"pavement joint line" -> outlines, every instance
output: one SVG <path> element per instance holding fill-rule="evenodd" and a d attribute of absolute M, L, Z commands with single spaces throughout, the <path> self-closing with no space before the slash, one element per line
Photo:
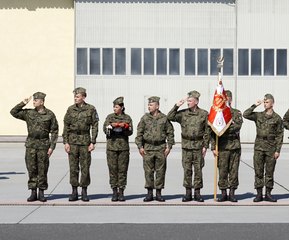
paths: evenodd
<path fill-rule="evenodd" d="M 41 206 L 38 206 L 38 207 L 34 209 L 27 214 L 21 219 L 15 224 L 20 224 L 31 215 L 38 210 Z"/>
<path fill-rule="evenodd" d="M 65 175 L 64 173 L 64 175 L 58 182 L 53 189 L 49 192 L 48 197 L 50 197 L 55 190 L 65 178 L 67 175 L 69 171 L 69 169 L 66 173 Z"/>

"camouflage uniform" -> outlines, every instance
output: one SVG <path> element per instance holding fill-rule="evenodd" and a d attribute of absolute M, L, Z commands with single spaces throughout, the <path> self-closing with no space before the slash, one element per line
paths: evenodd
<path fill-rule="evenodd" d="M 283 124 L 285 129 L 289 130 L 289 111 L 288 109 L 283 118 Z"/>
<path fill-rule="evenodd" d="M 44 190 L 48 189 L 47 174 L 49 166 L 49 158 L 47 154 L 49 147 L 53 150 L 55 149 L 58 136 L 58 123 L 54 113 L 50 110 L 44 107 L 44 111 L 39 112 L 35 109 L 22 109 L 26 105 L 23 101 L 14 107 L 10 112 L 12 116 L 18 119 L 25 121 L 27 125 L 28 132 L 28 136 L 25 143 L 26 149 L 25 157 L 26 167 L 28 171 L 29 178 L 28 183 L 28 189 L 34 189 L 38 188 Z M 39 94 L 44 100 L 45 94 L 37 92 L 33 95 L 35 99 Z M 48 135 L 51 134 L 51 137 Z"/>
<path fill-rule="evenodd" d="M 171 149 L 174 144 L 174 130 L 172 124 L 168 121 L 167 116 L 159 111 L 158 116 L 153 116 L 149 113 L 147 113 L 143 116 L 138 124 L 137 129 L 137 135 L 135 139 L 135 142 L 138 148 L 144 148 L 146 153 L 143 158 L 143 164 L 145 175 L 145 188 L 150 189 L 155 189 L 159 190 L 164 188 L 165 181 L 166 165 L 166 158 L 164 154 L 165 149 L 167 148 Z M 158 103 L 159 97 L 153 97 L 148 99 L 151 101 L 157 101 Z M 156 174 L 154 179 L 154 173 Z"/>
<path fill-rule="evenodd" d="M 71 147 L 69 155 L 70 175 L 70 184 L 74 187 L 80 186 L 86 188 L 90 183 L 90 174 L 91 156 L 91 152 L 88 151 L 88 147 L 91 143 L 95 144 L 98 133 L 98 123 L 99 119 L 95 107 L 85 102 L 82 107 L 79 107 L 75 104 L 69 107 L 65 115 L 64 119 L 63 142 L 64 144 L 68 143 Z M 81 173 L 80 183 L 79 181 L 79 169 Z"/>
<path fill-rule="evenodd" d="M 129 145 L 128 136 L 132 135 L 133 131 L 132 120 L 130 116 L 124 113 L 118 115 L 113 113 L 108 115 L 105 121 L 103 126 L 103 130 L 107 137 L 107 162 L 109 170 L 111 188 L 118 188 L 125 189 L 127 182 L 127 172 L 129 164 Z M 112 127 L 111 124 L 114 123 L 125 123 L 125 127 Z"/>
<path fill-rule="evenodd" d="M 276 152 L 280 153 L 281 148 L 283 141 L 283 125 L 281 117 L 276 113 L 274 111 L 272 115 L 267 115 L 265 111 L 261 112 L 254 112 L 254 109 L 257 107 L 254 103 L 251 107 L 246 110 L 243 114 L 244 118 L 254 121 L 256 125 L 256 131 L 257 133 L 255 141 L 254 150 L 254 158 L 255 180 L 255 189 L 262 189 L 264 184 L 268 190 L 273 189 L 274 179 L 274 173 L 276 162 L 274 157 L 274 153 Z M 264 169 L 265 171 L 265 183 L 264 180 Z M 272 95 L 267 94 L 265 97 L 268 95 L 272 97 Z"/>

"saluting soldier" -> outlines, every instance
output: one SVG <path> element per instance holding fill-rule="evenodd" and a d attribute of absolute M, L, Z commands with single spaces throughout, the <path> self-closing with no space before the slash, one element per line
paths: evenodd
<path fill-rule="evenodd" d="M 69 201 L 78 201 L 78 186 L 82 187 L 81 198 L 82 201 L 89 201 L 89 198 L 87 194 L 87 188 L 90 183 L 91 152 L 95 149 L 96 140 L 98 133 L 98 124 L 99 118 L 95 107 L 85 102 L 86 96 L 86 88 L 78 87 L 73 91 L 75 104 L 71 105 L 68 109 L 65 115 L 64 120 L 63 141 L 65 149 L 69 156 L 70 178 L 70 183 L 72 187 L 72 193 L 69 197 Z M 79 181 L 79 171 L 82 173 Z"/>
<path fill-rule="evenodd" d="M 27 201 L 30 202 L 38 200 L 44 202 L 47 200 L 44 195 L 44 190 L 47 190 L 48 186 L 47 176 L 49 165 L 49 158 L 52 154 L 55 148 L 58 137 L 58 123 L 54 113 L 45 107 L 44 104 L 46 94 L 41 92 L 37 92 L 33 94 L 33 103 L 34 109 L 23 109 L 24 106 L 28 104 L 31 99 L 31 97 L 25 99 L 14 107 L 10 112 L 13 117 L 25 121 L 27 125 L 28 134 L 25 145 L 26 149 L 25 157 L 26 167 L 28 171 L 29 178 L 28 183 L 28 189 L 31 189 L 31 194 Z M 39 189 L 38 196 L 37 195 L 37 188 Z"/>
<path fill-rule="evenodd" d="M 177 122 L 181 125 L 182 147 L 182 163 L 184 171 L 184 178 L 183 185 L 186 189 L 186 192 L 182 200 L 183 202 L 192 201 L 192 187 L 194 187 L 194 200 L 200 202 L 205 201 L 201 195 L 200 190 L 203 186 L 202 169 L 204 165 L 204 159 L 209 143 L 210 138 L 209 135 L 209 130 L 207 122 L 208 118 L 208 112 L 198 107 L 200 93 L 196 91 L 190 91 L 186 99 L 183 99 L 177 102 L 168 114 L 168 119 L 171 121 Z M 178 111 L 179 107 L 183 105 L 186 100 L 187 102 L 188 108 Z M 193 169 L 194 171 L 194 185 L 192 182 Z"/>
<path fill-rule="evenodd" d="M 107 162 L 109 170 L 110 182 L 111 187 L 113 191 L 112 197 L 111 201 L 125 201 L 124 190 L 127 184 L 127 174 L 129 163 L 129 158 L 130 154 L 129 149 L 129 136 L 132 135 L 133 131 L 132 119 L 129 115 L 125 113 L 124 101 L 124 97 L 117 97 L 113 102 L 113 109 L 114 113 L 108 115 L 103 125 L 103 130 L 106 135 L 107 141 Z"/>
<path fill-rule="evenodd" d="M 215 157 L 218 154 L 218 158 L 219 180 L 218 185 L 222 193 L 221 198 L 218 199 L 219 202 L 227 201 L 228 200 L 232 202 L 237 202 L 235 195 L 235 191 L 238 187 L 239 183 L 238 176 L 240 159 L 241 155 L 240 130 L 242 126 L 243 121 L 242 117 L 242 113 L 237 109 L 232 108 L 231 104 L 232 102 L 232 92 L 227 89 L 226 93 L 228 101 L 232 116 L 232 121 L 229 127 L 219 139 L 218 142 L 218 153 L 216 151 L 216 135 L 212 130 L 211 139 L 211 148 Z M 227 189 L 229 189 L 229 197 L 227 194 Z"/>
<path fill-rule="evenodd" d="M 283 127 L 282 118 L 273 110 L 274 102 L 274 98 L 271 94 L 267 94 L 264 96 L 264 100 L 259 100 L 249 108 L 243 113 L 244 118 L 254 121 L 256 125 L 256 131 L 257 133 L 255 141 L 254 150 L 254 157 L 255 183 L 255 187 L 257 191 L 257 194 L 253 201 L 258 202 L 263 201 L 263 188 L 265 185 L 266 189 L 264 201 L 274 202 L 278 201 L 272 197 L 271 192 L 273 188 L 274 182 L 274 173 L 276 162 L 280 155 L 281 148 L 283 141 L 283 134 L 284 130 Z M 262 104 L 260 103 L 264 103 L 265 110 L 261 112 L 255 112 L 254 109 L 258 106 Z M 264 177 L 264 170 L 265 172 L 265 180 Z"/>
<path fill-rule="evenodd" d="M 154 200 L 153 195 L 153 189 L 156 188 L 156 200 L 160 202 L 164 202 L 165 200 L 162 196 L 161 192 L 164 187 L 165 183 L 165 176 L 167 163 L 166 160 L 169 154 L 174 143 L 174 130 L 172 124 L 168 120 L 166 115 L 162 113 L 159 109 L 159 102 L 160 98 L 156 96 L 153 96 L 148 99 L 148 109 L 149 113 L 147 113 L 143 116 L 138 124 L 137 129 L 137 135 L 135 139 L 135 142 L 139 150 L 140 155 L 143 157 L 143 166 L 145 174 L 145 187 L 147 190 L 147 194 L 143 201 L 145 202 L 149 202 Z"/>

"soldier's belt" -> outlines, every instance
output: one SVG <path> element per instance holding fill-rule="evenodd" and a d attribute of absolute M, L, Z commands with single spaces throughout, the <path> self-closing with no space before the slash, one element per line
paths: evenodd
<path fill-rule="evenodd" d="M 69 132 L 75 134 L 80 135 L 88 135 L 91 133 L 89 131 L 75 130 Z"/>
<path fill-rule="evenodd" d="M 28 135 L 29 138 L 36 139 L 40 140 L 49 139 L 49 135 L 42 136 L 38 136 Z"/>
<path fill-rule="evenodd" d="M 275 136 L 258 136 L 257 134 L 257 138 L 263 140 L 275 140 Z"/>
<path fill-rule="evenodd" d="M 188 140 L 194 141 L 203 140 L 203 136 L 186 136 L 182 135 L 182 138 Z"/>
<path fill-rule="evenodd" d="M 165 140 L 159 141 L 155 141 L 145 140 L 144 143 L 150 144 L 156 146 L 158 146 L 166 143 L 166 141 Z"/>

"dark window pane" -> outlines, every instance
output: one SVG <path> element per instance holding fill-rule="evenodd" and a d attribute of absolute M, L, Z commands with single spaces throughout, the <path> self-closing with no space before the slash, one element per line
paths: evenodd
<path fill-rule="evenodd" d="M 238 52 L 238 75 L 248 75 L 249 71 L 248 73 L 248 49 L 239 49 Z"/>
<path fill-rule="evenodd" d="M 223 75 L 233 75 L 234 58 L 233 53 L 234 53 L 233 49 L 223 49 L 224 62 L 223 71 Z"/>
<path fill-rule="evenodd" d="M 157 48 L 157 75 L 166 75 L 167 73 L 167 51 L 168 50 L 164 49 L 159 48 L 158 50 Z"/>
<path fill-rule="evenodd" d="M 103 74 L 106 75 L 112 75 L 113 73 L 113 49 L 111 48 L 104 48 L 103 51 L 103 68 L 102 66 Z"/>
<path fill-rule="evenodd" d="M 99 75 L 100 73 L 100 49 L 98 48 L 94 48 L 90 49 L 90 74 L 95 75 Z"/>
<path fill-rule="evenodd" d="M 86 75 L 88 71 L 87 70 L 87 49 L 85 48 L 77 48 L 77 74 L 80 75 Z"/>
<path fill-rule="evenodd" d="M 131 51 L 131 74 L 134 75 L 140 75 L 141 73 L 141 48 L 132 48 Z"/>
<path fill-rule="evenodd" d="M 261 75 L 261 49 L 252 49 L 251 52 L 251 75 Z"/>
<path fill-rule="evenodd" d="M 287 49 L 277 49 L 277 75 L 287 75 Z"/>
<path fill-rule="evenodd" d="M 154 75 L 154 49 L 144 49 L 144 75 Z"/>
<path fill-rule="evenodd" d="M 126 73 L 126 50 L 123 48 L 117 48 L 115 51 L 115 74 L 118 75 L 125 75 Z"/>
<path fill-rule="evenodd" d="M 208 49 L 198 49 L 198 75 L 208 75 Z"/>
<path fill-rule="evenodd" d="M 264 49 L 264 75 L 274 75 L 274 49 Z"/>
<path fill-rule="evenodd" d="M 170 49 L 169 52 L 169 74 L 172 75 L 179 75 L 179 65 L 180 57 L 180 53 L 179 49 Z"/>
<path fill-rule="evenodd" d="M 195 49 L 185 49 L 185 75 L 195 75 Z"/>
<path fill-rule="evenodd" d="M 217 59 L 219 58 L 221 53 L 220 49 L 211 49 L 210 52 L 210 75 L 217 75 L 218 71 L 217 66 Z"/>

